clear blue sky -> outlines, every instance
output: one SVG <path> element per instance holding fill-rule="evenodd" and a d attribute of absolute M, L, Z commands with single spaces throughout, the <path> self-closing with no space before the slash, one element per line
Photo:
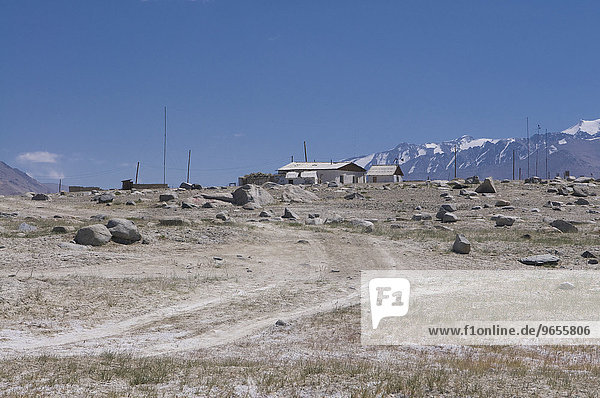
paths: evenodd
<path fill-rule="evenodd" d="M 136 161 L 141 161 L 140 182 L 162 182 L 163 106 L 168 106 L 167 182 L 174 186 L 184 180 L 188 149 L 192 150 L 192 181 L 204 184 L 225 184 L 250 171 L 273 171 L 291 158 L 303 158 L 302 141 L 307 140 L 310 161 L 337 159 L 388 149 L 403 141 L 417 143 L 454 138 L 464 134 L 496 138 L 525 135 L 525 118 L 552 131 L 565 129 L 582 119 L 600 118 L 600 28 L 600 1 L 196 1 L 173 0 L 53 1 L 0 0 L 0 159 L 45 182 L 62 175 L 66 183 L 118 187 L 121 179 L 134 177 Z"/>

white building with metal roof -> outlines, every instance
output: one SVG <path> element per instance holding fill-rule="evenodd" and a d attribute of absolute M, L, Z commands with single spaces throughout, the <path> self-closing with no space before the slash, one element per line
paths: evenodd
<path fill-rule="evenodd" d="M 366 182 L 365 174 L 366 170 L 352 162 L 292 162 L 278 169 L 278 173 L 281 177 L 283 183 L 296 184 L 309 184 L 335 182 L 343 184 L 352 183 L 362 183 Z"/>
<path fill-rule="evenodd" d="M 399 165 L 394 164 L 392 165 L 373 165 L 368 171 L 366 175 L 367 177 L 367 182 L 371 182 L 375 183 L 382 182 L 401 182 L 404 175 Z"/>

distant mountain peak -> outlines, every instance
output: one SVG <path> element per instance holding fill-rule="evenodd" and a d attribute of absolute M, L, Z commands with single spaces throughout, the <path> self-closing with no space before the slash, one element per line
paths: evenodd
<path fill-rule="evenodd" d="M 581 120 L 575 125 L 561 132 L 564 134 L 574 135 L 580 132 L 586 133 L 590 135 L 594 136 L 600 132 L 600 118 L 595 120 Z"/>

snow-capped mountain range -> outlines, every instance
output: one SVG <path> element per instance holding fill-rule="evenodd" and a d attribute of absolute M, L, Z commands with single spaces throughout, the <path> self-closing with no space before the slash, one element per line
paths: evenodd
<path fill-rule="evenodd" d="M 530 137 L 529 148 L 529 168 L 527 157 L 527 138 L 492 139 L 488 138 L 475 138 L 466 135 L 454 140 L 435 143 L 418 144 L 402 143 L 392 149 L 346 160 L 351 161 L 367 169 L 372 165 L 399 163 L 407 180 L 438 179 L 450 179 L 454 177 L 454 169 L 455 147 L 458 151 L 456 159 L 457 176 L 463 178 L 474 175 L 482 177 L 492 176 L 497 179 L 512 178 L 513 162 L 513 150 L 515 161 L 515 178 L 519 178 L 519 167 L 523 178 L 530 176 L 546 177 L 546 153 L 548 153 L 548 176 L 553 177 L 558 173 L 562 176 L 567 169 L 571 175 L 600 176 L 600 120 L 584 120 L 565 130 L 547 134 L 547 146 L 545 134 L 535 134 Z"/>

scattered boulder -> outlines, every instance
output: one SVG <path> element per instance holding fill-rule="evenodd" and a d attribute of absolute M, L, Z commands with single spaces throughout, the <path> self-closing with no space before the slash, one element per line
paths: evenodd
<path fill-rule="evenodd" d="M 550 225 L 564 233 L 574 233 L 578 232 L 578 231 L 577 227 L 570 222 L 560 219 L 558 219 L 551 222 Z"/>
<path fill-rule="evenodd" d="M 300 203 L 309 203 L 314 202 L 320 199 L 316 194 L 301 187 L 296 185 L 288 184 L 281 189 L 281 200 L 285 202 Z"/>
<path fill-rule="evenodd" d="M 97 197 L 97 199 L 98 203 L 103 204 L 108 203 L 112 203 L 115 198 L 115 195 L 112 193 L 105 193 Z"/>
<path fill-rule="evenodd" d="M 584 258 L 596 258 L 597 256 L 591 252 L 586 250 L 586 251 L 583 252 L 581 256 Z"/>
<path fill-rule="evenodd" d="M 277 326 L 282 327 L 289 325 L 286 322 L 280 319 L 275 322 L 276 327 Z"/>
<path fill-rule="evenodd" d="M 354 220 L 350 220 L 351 225 L 355 227 L 359 227 L 363 229 L 363 231 L 368 233 L 372 232 L 374 228 L 374 224 L 371 222 L 366 220 L 358 219 L 352 219 Z"/>
<path fill-rule="evenodd" d="M 299 219 L 299 216 L 291 210 L 286 207 L 284 210 L 284 215 L 283 213 L 282 218 L 288 219 L 295 220 Z"/>
<path fill-rule="evenodd" d="M 136 206 L 136 203 L 133 201 L 128 201 L 127 200 L 126 205 L 131 206 Z"/>
<path fill-rule="evenodd" d="M 452 250 L 453 251 L 460 254 L 467 254 L 469 253 L 471 249 L 471 245 L 467 238 L 465 236 L 461 234 L 457 234 L 453 245 Z"/>
<path fill-rule="evenodd" d="M 465 179 L 465 184 L 469 184 L 471 185 L 476 184 L 480 184 L 480 180 L 478 176 L 473 176 Z"/>
<path fill-rule="evenodd" d="M 419 221 L 432 220 L 432 215 L 427 213 L 417 213 L 412 216 L 412 220 L 415 221 Z"/>
<path fill-rule="evenodd" d="M 37 227 L 36 226 L 25 223 L 21 223 L 18 228 L 18 231 L 27 233 L 36 231 L 37 229 Z"/>
<path fill-rule="evenodd" d="M 202 205 L 202 208 L 214 208 L 215 206 L 216 205 L 212 202 L 207 202 Z"/>
<path fill-rule="evenodd" d="M 440 210 L 444 210 L 446 212 L 455 212 L 457 209 L 455 205 L 453 204 L 443 204 L 440 206 Z"/>
<path fill-rule="evenodd" d="M 51 197 L 49 195 L 41 193 L 40 193 L 32 196 L 31 199 L 37 201 L 50 201 L 51 199 Z"/>
<path fill-rule="evenodd" d="M 359 199 L 361 200 L 365 199 L 364 195 L 361 194 L 357 192 L 351 192 L 353 193 L 349 193 L 343 197 L 345 198 L 343 199 L 351 200 L 355 199 Z"/>
<path fill-rule="evenodd" d="M 230 218 L 227 211 L 223 211 L 218 213 L 217 213 L 215 217 L 223 221 L 229 221 Z"/>
<path fill-rule="evenodd" d="M 181 226 L 190 224 L 189 220 L 183 218 L 175 217 L 171 217 L 167 218 L 163 218 L 159 219 L 159 224 L 165 226 Z"/>
<path fill-rule="evenodd" d="M 500 199 L 496 201 L 495 204 L 496 207 L 501 207 L 510 206 L 510 201 L 501 199 Z"/>
<path fill-rule="evenodd" d="M 159 195 L 159 202 L 169 202 L 169 201 L 177 199 L 178 197 L 176 193 L 168 193 L 168 192 Z"/>
<path fill-rule="evenodd" d="M 332 181 L 328 183 L 328 187 L 332 188 L 336 188 L 340 186 L 339 185 L 337 182 L 333 181 Z"/>
<path fill-rule="evenodd" d="M 581 197 L 579 197 L 574 203 L 577 205 L 590 205 L 590 202 L 588 200 Z"/>
<path fill-rule="evenodd" d="M 73 229 L 72 227 L 64 226 L 54 226 L 52 229 L 52 233 L 67 233 L 72 231 Z"/>
<path fill-rule="evenodd" d="M 305 222 L 306 225 L 322 225 L 324 222 L 325 221 L 321 218 L 308 218 Z"/>
<path fill-rule="evenodd" d="M 572 195 L 576 197 L 586 197 L 590 195 L 590 193 L 587 187 L 582 185 L 574 185 Z"/>
<path fill-rule="evenodd" d="M 512 226 L 516 220 L 516 218 L 515 217 L 505 216 L 500 215 L 500 216 L 496 218 L 496 225 L 497 227 L 508 226 Z"/>
<path fill-rule="evenodd" d="M 262 207 L 257 204 L 252 202 L 250 202 L 244 205 L 243 204 L 243 209 L 248 210 L 257 210 L 261 208 Z"/>
<path fill-rule="evenodd" d="M 560 260 L 559 257 L 553 255 L 547 254 L 543 254 L 541 255 L 536 255 L 523 258 L 519 259 L 520 262 L 526 265 L 544 266 L 548 266 L 557 265 Z"/>
<path fill-rule="evenodd" d="M 119 218 L 109 220 L 106 226 L 112 236 L 112 240 L 117 243 L 124 244 L 131 244 L 140 240 L 141 240 L 141 235 L 133 221 Z"/>
<path fill-rule="evenodd" d="M 260 212 L 259 217 L 264 217 L 268 218 L 269 217 L 273 217 L 274 215 L 273 211 L 271 210 L 264 210 Z"/>
<path fill-rule="evenodd" d="M 98 214 L 90 217 L 91 220 L 100 221 L 102 221 L 108 218 L 108 216 L 104 214 Z"/>
<path fill-rule="evenodd" d="M 338 214 L 335 213 L 331 216 L 326 218 L 325 223 L 326 224 L 337 224 L 342 223 L 344 222 L 344 218 Z"/>
<path fill-rule="evenodd" d="M 181 204 L 182 209 L 191 209 L 199 207 L 195 204 L 187 201 L 183 201 Z"/>
<path fill-rule="evenodd" d="M 189 190 L 193 189 L 193 185 L 189 183 L 185 182 L 182 182 L 179 187 L 180 188 L 184 189 Z"/>
<path fill-rule="evenodd" d="M 262 188 L 252 184 L 247 184 L 240 187 L 233 192 L 233 202 L 235 205 L 242 206 L 250 202 L 252 202 L 262 207 L 269 204 L 270 204 L 276 201 L 269 192 Z"/>
<path fill-rule="evenodd" d="M 458 221 L 458 218 L 454 213 L 448 212 L 444 214 L 442 218 L 442 223 L 452 223 Z"/>
<path fill-rule="evenodd" d="M 487 177 L 475 190 L 475 192 L 480 193 L 495 193 L 497 192 L 493 182 L 493 179 L 491 177 Z"/>
<path fill-rule="evenodd" d="M 106 226 L 102 224 L 94 224 L 94 225 L 83 227 L 78 230 L 75 237 L 75 242 L 80 245 L 97 246 L 101 246 L 109 242 L 112 238 L 112 234 Z"/>
<path fill-rule="evenodd" d="M 571 290 L 575 289 L 575 285 L 569 282 L 561 282 L 563 283 L 559 284 L 558 288 L 562 290 Z"/>
<path fill-rule="evenodd" d="M 557 192 L 559 195 L 566 196 L 570 194 L 568 187 L 564 186 L 565 185 L 561 185 L 557 188 Z"/>

